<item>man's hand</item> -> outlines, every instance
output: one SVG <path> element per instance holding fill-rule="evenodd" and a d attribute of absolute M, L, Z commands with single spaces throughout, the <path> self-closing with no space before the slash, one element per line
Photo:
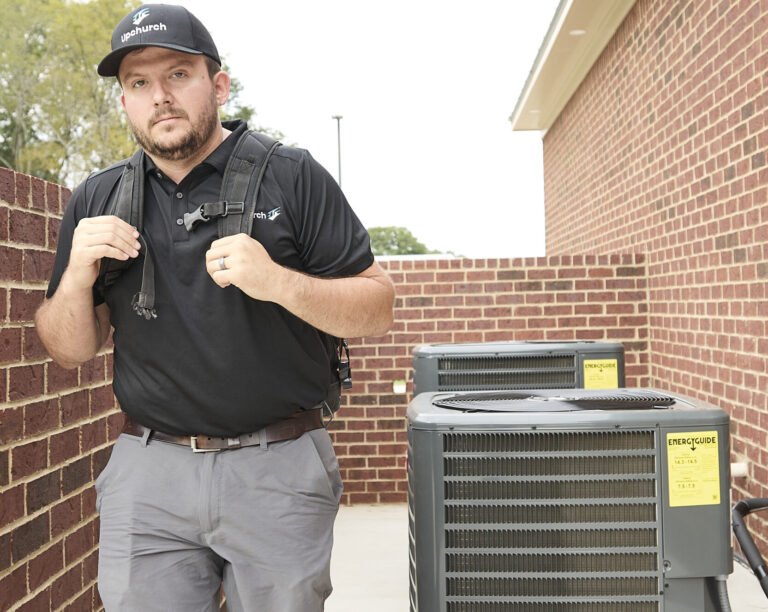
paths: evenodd
<path fill-rule="evenodd" d="M 206 267 L 207 271 L 216 284 L 223 288 L 232 284 L 252 298 L 264 301 L 272 301 L 279 302 L 280 283 L 284 283 L 287 270 L 273 261 L 261 243 L 243 233 L 215 240 L 206 254 Z M 220 260 L 227 269 L 221 269 Z"/>
<path fill-rule="evenodd" d="M 139 253 L 140 244 L 137 240 L 139 232 L 129 224 L 115 216 L 103 216 L 91 218 L 84 218 L 78 224 L 74 232 L 71 252 L 66 273 L 72 288 L 84 289 L 92 286 L 98 275 L 100 262 L 103 257 L 124 260 L 137 257 Z"/>
<path fill-rule="evenodd" d="M 140 244 L 137 240 L 139 233 L 129 224 L 114 216 L 102 216 L 82 219 L 74 230 L 68 265 L 54 294 L 50 299 L 46 299 L 37 312 L 35 318 L 38 334 L 52 358 L 64 368 L 74 368 L 92 358 L 107 341 L 110 330 L 109 308 L 104 303 L 94 308 L 92 286 L 98 276 L 101 259 L 107 257 L 123 260 L 137 257 Z"/>
<path fill-rule="evenodd" d="M 206 255 L 206 268 L 213 281 L 222 288 L 233 284 L 253 299 L 274 302 L 316 328 L 338 337 L 359 337 L 369 335 L 381 335 L 390 329 L 393 322 L 394 289 L 388 277 L 375 262 L 368 268 L 355 276 L 339 278 L 318 278 L 284 267 L 273 261 L 261 243 L 243 233 L 214 241 Z"/>

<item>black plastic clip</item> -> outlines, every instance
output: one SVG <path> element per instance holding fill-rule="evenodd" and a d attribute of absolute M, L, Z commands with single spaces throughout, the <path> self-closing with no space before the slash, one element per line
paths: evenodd
<path fill-rule="evenodd" d="M 203 204 L 197 209 L 191 213 L 185 213 L 183 219 L 184 217 L 184 225 L 188 232 L 193 231 L 197 224 L 208 221 L 209 219 L 203 212 L 205 204 Z"/>
<path fill-rule="evenodd" d="M 184 225 L 188 232 L 193 231 L 198 224 L 202 222 L 206 222 L 219 217 L 224 217 L 231 214 L 243 214 L 245 207 L 243 202 L 218 201 L 203 203 L 193 212 L 184 214 Z"/>

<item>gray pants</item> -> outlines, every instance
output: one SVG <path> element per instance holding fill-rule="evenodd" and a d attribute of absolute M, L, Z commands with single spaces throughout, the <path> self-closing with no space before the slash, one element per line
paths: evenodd
<path fill-rule="evenodd" d="M 329 568 L 334 524 L 342 489 L 338 465 L 328 433 L 320 428 L 291 441 L 197 455 L 187 447 L 151 440 L 145 445 L 141 438 L 123 434 L 117 441 L 108 464 L 96 481 L 97 508 L 101 516 L 98 591 L 108 612 L 206 612 L 219 610 L 219 589 L 223 584 L 229 612 L 321 612 L 331 589 Z"/>

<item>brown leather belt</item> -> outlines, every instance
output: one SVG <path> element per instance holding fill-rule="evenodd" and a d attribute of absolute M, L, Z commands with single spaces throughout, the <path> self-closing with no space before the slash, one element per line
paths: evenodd
<path fill-rule="evenodd" d="M 150 429 L 132 421 L 127 417 L 122 433 L 143 437 L 149 432 L 148 439 L 171 443 L 190 447 L 193 452 L 213 452 L 295 439 L 299 437 L 308 431 L 324 427 L 321 407 L 299 412 L 288 418 L 273 423 L 255 432 L 231 438 L 200 435 L 194 436 L 177 436 Z"/>

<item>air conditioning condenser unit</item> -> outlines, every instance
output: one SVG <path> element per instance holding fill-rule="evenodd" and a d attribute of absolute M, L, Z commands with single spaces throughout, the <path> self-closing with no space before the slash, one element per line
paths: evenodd
<path fill-rule="evenodd" d="M 717 612 L 714 580 L 732 572 L 729 518 L 729 423 L 727 413 L 705 402 L 661 391 L 634 389 L 607 390 L 539 390 L 419 394 L 408 408 L 408 461 L 411 612 Z"/>
<path fill-rule="evenodd" d="M 496 342 L 419 345 L 413 351 L 414 381 L 414 395 L 431 391 L 446 391 L 561 388 L 616 388 L 625 386 L 625 366 L 624 349 L 621 343 L 588 341 L 555 342 L 524 341 L 520 342 Z"/>

